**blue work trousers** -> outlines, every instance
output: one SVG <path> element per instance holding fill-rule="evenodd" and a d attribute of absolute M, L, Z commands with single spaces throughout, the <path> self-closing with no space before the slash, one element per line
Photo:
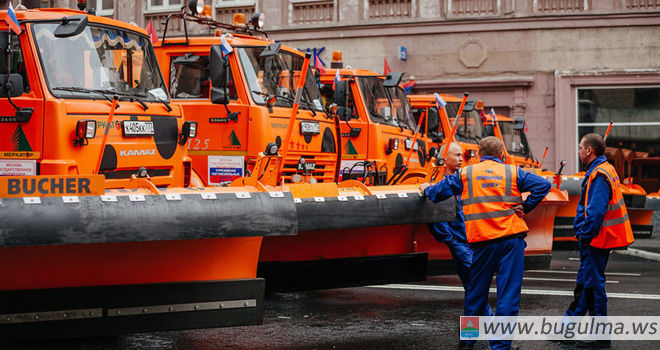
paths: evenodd
<path fill-rule="evenodd" d="M 523 236 L 493 242 L 489 242 L 472 245 L 473 257 L 471 268 L 471 277 L 467 288 L 464 309 L 464 316 L 484 316 L 489 315 L 489 309 L 488 298 L 491 281 L 496 271 L 497 301 L 495 316 L 517 316 L 519 310 L 522 281 L 524 269 L 524 254 L 525 244 Z M 492 349 L 511 349 L 511 341 L 491 340 L 490 345 Z M 472 344 L 475 341 L 467 341 Z"/>
<path fill-rule="evenodd" d="M 576 280 L 576 287 L 574 291 L 574 300 L 568 308 L 565 314 L 567 316 L 584 316 L 588 313 L 592 316 L 607 316 L 607 298 L 605 290 L 605 271 L 608 260 L 610 254 L 610 250 L 591 247 L 590 245 L 579 242 L 580 264 Z"/>

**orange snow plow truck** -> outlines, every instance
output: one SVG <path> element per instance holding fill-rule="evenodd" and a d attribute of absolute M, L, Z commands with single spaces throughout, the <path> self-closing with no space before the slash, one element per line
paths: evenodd
<path fill-rule="evenodd" d="M 0 21 L 0 282 L 0 342 L 109 335 L 147 331 L 259 324 L 263 321 L 264 280 L 256 277 L 257 261 L 263 235 L 296 235 L 296 210 L 290 193 L 275 198 L 252 187 L 214 188 L 185 188 L 190 184 L 191 162 L 186 150 L 187 139 L 195 136 L 196 124 L 183 121 L 181 108 L 172 105 L 149 39 L 144 30 L 122 22 L 68 9 L 16 10 L 16 29 L 10 31 L 5 21 Z"/>
<path fill-rule="evenodd" d="M 200 15 L 192 0 L 190 6 L 180 14 L 171 15 L 166 22 L 162 39 L 154 47 L 161 68 L 167 78 L 172 98 L 182 107 L 188 120 L 197 121 L 199 132 L 187 142 L 192 162 L 192 183 L 198 186 L 225 186 L 250 185 L 273 193 L 290 192 L 294 198 L 298 217 L 297 236 L 264 238 L 259 257 L 258 276 L 264 277 L 270 290 L 292 290 L 334 288 L 369 284 L 423 280 L 426 276 L 427 253 L 414 251 L 411 228 L 413 224 L 450 219 L 453 203 L 434 205 L 420 197 L 418 187 L 413 185 L 370 188 L 361 183 L 338 182 L 343 143 L 338 118 L 327 112 L 309 65 L 309 56 L 286 45 L 268 39 L 260 31 L 260 14 L 256 13 L 250 22 L 222 23 Z M 191 23 L 207 26 L 216 35 L 203 37 L 188 36 L 185 29 Z M 185 36 L 171 37 L 166 33 L 173 21 L 182 21 Z"/>

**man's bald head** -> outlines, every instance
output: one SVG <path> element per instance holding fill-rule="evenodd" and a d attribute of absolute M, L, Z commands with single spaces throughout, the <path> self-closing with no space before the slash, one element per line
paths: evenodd
<path fill-rule="evenodd" d="M 445 174 L 453 174 L 461 167 L 462 163 L 462 148 L 458 143 L 452 142 L 449 147 L 445 161 Z M 441 150 L 443 153 L 445 145 Z"/>

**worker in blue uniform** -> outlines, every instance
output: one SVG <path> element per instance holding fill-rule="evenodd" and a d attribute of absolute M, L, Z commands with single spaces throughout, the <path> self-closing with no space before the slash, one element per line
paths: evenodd
<path fill-rule="evenodd" d="M 615 169 L 608 162 L 604 155 L 605 147 L 605 142 L 602 136 L 592 133 L 586 135 L 581 139 L 578 149 L 578 154 L 582 163 L 587 165 L 588 170 L 582 183 L 581 197 L 577 209 L 574 225 L 579 247 L 580 261 L 574 294 L 574 300 L 567 309 L 565 316 L 584 316 L 588 313 L 592 316 L 607 316 L 607 298 L 605 290 L 605 270 L 611 249 L 629 246 L 634 240 L 623 196 L 620 189 L 620 182 Z M 596 342 L 597 347 L 610 347 L 609 341 Z"/>
<path fill-rule="evenodd" d="M 549 182 L 540 176 L 526 172 L 515 166 L 502 164 L 503 143 L 495 137 L 486 137 L 479 142 L 480 163 L 462 169 L 454 175 L 447 176 L 440 182 L 424 189 L 424 194 L 434 202 L 461 195 L 457 204 L 463 208 L 466 225 L 466 237 L 473 251 L 473 256 L 464 309 L 465 316 L 488 316 L 488 294 L 493 275 L 497 272 L 498 299 L 495 316 L 516 316 L 518 313 L 524 266 L 524 238 L 527 232 L 527 227 L 521 217 L 536 207 L 548 193 L 551 186 Z M 511 349 L 511 341 L 491 340 L 490 344 L 493 349 Z M 461 341 L 460 348 L 471 349 L 475 341 Z M 531 192 L 526 201 L 522 201 L 521 192 Z"/>
<path fill-rule="evenodd" d="M 472 249 L 468 243 L 465 231 L 465 222 L 461 205 L 456 205 L 456 220 L 449 222 L 437 222 L 429 224 L 429 228 L 433 237 L 438 241 L 446 244 L 451 254 L 455 268 L 465 290 L 466 290 L 470 279 L 470 269 L 473 254 Z M 444 174 L 447 176 L 455 174 L 461 168 L 463 157 L 463 152 L 461 146 L 457 143 L 451 143 L 444 162 L 445 170 Z M 425 183 L 420 186 L 423 194 L 426 188 L 430 186 L 428 197 L 435 197 L 434 187 L 429 183 Z M 485 315 L 492 315 L 492 311 L 489 305 Z M 460 201 L 460 195 L 457 195 L 455 200 Z M 445 145 L 439 152 L 443 153 Z"/>

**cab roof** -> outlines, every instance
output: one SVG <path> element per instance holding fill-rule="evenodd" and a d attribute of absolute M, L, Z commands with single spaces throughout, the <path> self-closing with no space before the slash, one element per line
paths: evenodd
<path fill-rule="evenodd" d="M 385 77 L 385 75 L 378 73 L 365 69 L 339 68 L 341 69 L 334 68 L 325 69 L 325 74 L 322 74 L 321 77 L 322 80 L 327 80 L 328 77 L 334 79 L 334 78 L 338 69 L 339 70 L 340 76 L 343 77 L 360 76 L 364 76 Z"/>
<path fill-rule="evenodd" d="M 147 35 L 146 30 L 137 26 L 121 21 L 100 16 L 91 15 L 84 11 L 64 8 L 46 8 L 42 9 L 37 9 L 19 10 L 15 11 L 19 24 L 21 21 L 44 20 L 58 20 L 65 16 L 84 15 L 88 16 L 88 21 L 94 23 L 98 23 L 116 27 L 122 28 L 141 33 L 142 34 Z M 7 16 L 7 11 L 0 11 L 0 16 L 2 15 Z"/>
<path fill-rule="evenodd" d="M 230 33 L 230 36 L 226 36 L 227 42 L 232 46 L 266 46 L 276 41 L 263 38 L 242 34 Z M 219 36 L 188 36 L 188 47 L 192 46 L 199 47 L 208 47 L 221 44 L 221 37 Z M 166 42 L 166 47 L 173 44 L 172 48 L 186 48 L 185 43 L 187 39 L 183 36 L 178 36 L 174 37 L 167 37 Z M 282 50 L 302 56 L 304 54 L 298 50 L 283 44 L 281 48 Z M 153 46 L 158 47 L 162 47 L 162 39 L 158 39 L 160 40 Z"/>
<path fill-rule="evenodd" d="M 419 106 L 422 105 L 435 106 L 436 102 L 435 95 L 431 94 L 427 94 L 423 95 L 408 95 L 408 98 L 411 104 L 411 105 L 415 105 Z M 461 102 L 461 99 L 452 95 L 444 94 L 438 94 L 442 99 L 447 102 Z"/>

